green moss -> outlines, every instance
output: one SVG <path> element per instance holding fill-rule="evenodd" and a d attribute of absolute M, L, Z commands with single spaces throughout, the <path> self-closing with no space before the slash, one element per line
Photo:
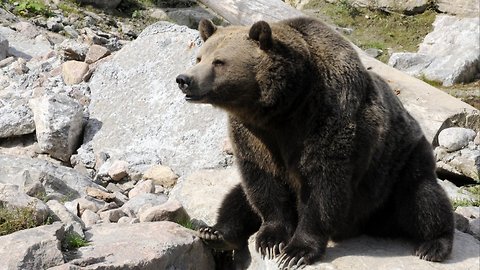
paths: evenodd
<path fill-rule="evenodd" d="M 18 231 L 35 227 L 36 225 L 36 213 L 34 205 L 30 205 L 25 208 L 16 208 L 12 209 L 4 207 L 4 205 L 0 204 L 0 236 L 9 234 Z"/>
<path fill-rule="evenodd" d="M 52 14 L 48 5 L 46 5 L 44 1 L 40 0 L 22 0 L 18 1 L 8 0 L 6 1 L 1 1 L 3 2 L 7 2 L 11 4 L 15 5 L 14 12 L 15 14 L 27 17 L 32 17 L 38 15 L 44 16 L 49 18 Z"/>
<path fill-rule="evenodd" d="M 196 227 L 194 223 L 189 219 L 183 219 L 185 220 L 181 220 L 177 222 L 177 223 L 183 227 L 187 228 L 188 229 L 195 230 Z"/>

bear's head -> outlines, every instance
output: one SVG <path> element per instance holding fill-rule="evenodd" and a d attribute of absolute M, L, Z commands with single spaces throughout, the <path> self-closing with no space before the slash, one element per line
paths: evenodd
<path fill-rule="evenodd" d="M 246 114 L 252 117 L 252 113 L 265 112 L 265 108 L 276 107 L 280 99 L 293 97 L 286 92 L 285 88 L 293 89 L 300 79 L 299 74 L 303 73 L 305 66 L 304 58 L 308 58 L 308 46 L 302 40 L 279 28 L 262 21 L 257 22 L 250 27 L 237 26 L 221 27 L 215 26 L 210 20 L 202 20 L 199 25 L 200 35 L 204 42 L 197 56 L 197 64 L 176 78 L 179 87 L 186 96 L 186 101 L 212 104 L 235 114 Z M 291 48 L 292 43 L 296 45 Z"/>

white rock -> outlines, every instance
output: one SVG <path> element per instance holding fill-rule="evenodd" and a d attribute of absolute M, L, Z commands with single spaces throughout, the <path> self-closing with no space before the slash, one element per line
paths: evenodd
<path fill-rule="evenodd" d="M 476 135 L 475 130 L 458 127 L 452 127 L 444 129 L 439 133 L 438 137 L 438 141 L 439 145 L 451 152 L 456 151 L 462 148 L 467 146 L 470 141 L 473 141 Z"/>
<path fill-rule="evenodd" d="M 66 85 L 78 84 L 82 82 L 85 75 L 88 72 L 89 68 L 88 64 L 83 62 L 72 60 L 71 60 L 62 64 L 62 77 Z"/>
<path fill-rule="evenodd" d="M 85 209 L 83 212 L 83 215 L 82 213 L 81 218 L 84 223 L 86 228 L 90 227 L 95 224 L 100 220 L 100 216 L 94 212 L 89 209 Z"/>
<path fill-rule="evenodd" d="M 23 270 L 46 269 L 64 263 L 64 259 L 61 249 L 61 244 L 65 235 L 63 224 L 57 222 L 53 224 L 42 226 L 20 231 L 0 237 L 0 264 L 0 269 L 17 270 Z"/>
<path fill-rule="evenodd" d="M 435 0 L 436 7 L 439 11 L 450 14 L 457 15 L 460 17 L 478 17 L 480 6 L 479 0 L 457 0 L 453 1 L 447 0 Z"/>
<path fill-rule="evenodd" d="M 24 34 L 20 32 L 15 31 L 7 27 L 0 26 L 0 35 L 3 35 L 9 42 L 8 56 L 9 55 L 22 58 L 29 60 L 35 57 L 40 57 L 48 53 L 53 49 L 51 44 L 49 40 L 42 34 L 38 35 L 34 38 L 30 38 L 29 36 Z"/>
<path fill-rule="evenodd" d="M 447 194 L 447 195 L 452 201 L 457 200 L 464 200 L 473 201 L 474 199 L 474 195 L 467 191 L 463 189 L 461 189 L 451 182 L 447 180 L 442 180 L 438 179 L 438 183 L 440 184 Z"/>
<path fill-rule="evenodd" d="M 47 205 L 43 202 L 36 198 L 29 196 L 19 189 L 18 185 L 6 184 L 0 184 L 0 205 L 8 209 L 32 209 L 35 221 L 37 226 L 43 224 L 47 218 L 49 213 L 49 209 Z"/>
<path fill-rule="evenodd" d="M 478 65 L 480 58 L 478 51 L 480 51 L 480 31 L 478 27 L 480 23 L 480 18 L 476 16 L 472 18 L 465 18 L 446 15 L 437 15 L 434 25 L 434 30 L 426 36 L 424 40 L 420 45 L 418 53 L 394 53 L 389 60 L 389 65 L 401 70 L 413 76 L 420 77 L 424 77 L 430 80 L 442 82 L 444 86 L 449 86 L 455 83 L 469 82 L 473 80 L 479 71 Z"/>
<path fill-rule="evenodd" d="M 32 133 L 35 131 L 35 126 L 32 111 L 28 105 L 28 101 L 24 99 L 8 99 L 6 100 L 0 100 L 0 138 L 6 138 L 15 136 L 19 136 Z"/>
<path fill-rule="evenodd" d="M 472 206 L 464 207 L 458 206 L 455 210 L 456 213 L 460 214 L 469 219 L 475 219 L 480 218 L 480 207 L 476 207 Z"/>
<path fill-rule="evenodd" d="M 132 198 L 140 194 L 147 193 L 154 193 L 155 191 L 155 187 L 152 181 L 150 180 L 146 180 L 138 183 L 137 184 L 133 189 L 129 191 L 128 196 L 130 198 Z"/>
<path fill-rule="evenodd" d="M 133 217 L 136 217 L 136 213 L 138 213 L 140 208 L 143 206 L 150 207 L 157 205 L 159 205 L 165 203 L 168 199 L 166 195 L 162 194 L 143 193 L 145 194 L 140 194 L 132 198 L 124 204 L 121 208 L 125 213 L 129 215 L 129 216 L 133 214 Z"/>
<path fill-rule="evenodd" d="M 50 210 L 52 215 L 56 221 L 61 221 L 65 226 L 65 232 L 74 232 L 79 235 L 83 237 L 83 229 L 85 229 L 85 225 L 81 218 L 80 218 L 73 213 L 67 210 L 65 206 L 59 202 L 55 200 L 51 200 L 46 203 Z"/>
<path fill-rule="evenodd" d="M 143 174 L 142 178 L 148 180 L 152 180 L 152 182 L 156 185 L 160 185 L 167 188 L 172 187 L 175 185 L 178 178 L 178 174 L 177 176 L 170 167 L 162 165 L 156 165 L 151 167 Z"/>
<path fill-rule="evenodd" d="M 102 212 L 99 213 L 101 219 L 105 221 L 113 222 L 117 222 L 120 218 L 126 216 L 126 214 L 120 209 L 114 209 L 110 210 Z"/>
<path fill-rule="evenodd" d="M 190 219 L 187 213 L 180 203 L 176 200 L 169 200 L 163 204 L 151 207 L 143 211 L 139 211 L 139 218 L 140 222 L 166 221 L 170 221 L 179 223 L 184 222 L 190 220 Z"/>
<path fill-rule="evenodd" d="M 53 268 L 50 270 L 71 269 L 76 269 L 74 265 L 88 265 L 88 269 L 124 269 L 215 269 L 214 263 L 211 252 L 193 232 L 169 221 L 148 223 L 124 224 L 96 224 L 86 233 L 89 245 L 78 249 L 79 258 L 75 259 L 67 264 Z"/>
<path fill-rule="evenodd" d="M 120 160 L 115 160 L 110 167 L 109 169 L 108 167 L 108 175 L 115 181 L 119 181 L 128 175 L 128 162 Z"/>
<path fill-rule="evenodd" d="M 65 95 L 58 94 L 53 96 L 34 98 L 30 100 L 30 106 L 33 112 L 36 129 L 36 133 L 39 146 L 42 151 L 49 154 L 53 157 L 65 161 L 69 161 L 70 157 L 76 150 L 83 128 L 83 107 L 75 100 Z"/>

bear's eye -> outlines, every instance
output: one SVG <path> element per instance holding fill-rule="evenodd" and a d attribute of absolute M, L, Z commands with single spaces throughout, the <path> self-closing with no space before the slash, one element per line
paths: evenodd
<path fill-rule="evenodd" d="M 215 59 L 217 60 L 215 60 L 211 63 L 215 66 L 223 66 L 225 63 L 221 60 Z"/>
<path fill-rule="evenodd" d="M 201 57 L 197 57 L 196 59 L 196 63 L 202 62 L 201 61 Z"/>

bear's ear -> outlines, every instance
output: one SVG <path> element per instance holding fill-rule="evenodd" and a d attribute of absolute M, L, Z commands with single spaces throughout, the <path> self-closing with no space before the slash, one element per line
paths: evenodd
<path fill-rule="evenodd" d="M 267 50 L 271 48 L 273 44 L 272 36 L 272 32 L 270 27 L 268 23 L 264 21 L 258 21 L 251 26 L 249 33 L 249 37 L 254 40 L 259 42 L 261 50 Z"/>
<path fill-rule="evenodd" d="M 199 30 L 202 40 L 205 41 L 211 36 L 214 34 L 217 29 L 217 28 L 211 21 L 206 19 L 202 19 L 199 23 Z"/>

